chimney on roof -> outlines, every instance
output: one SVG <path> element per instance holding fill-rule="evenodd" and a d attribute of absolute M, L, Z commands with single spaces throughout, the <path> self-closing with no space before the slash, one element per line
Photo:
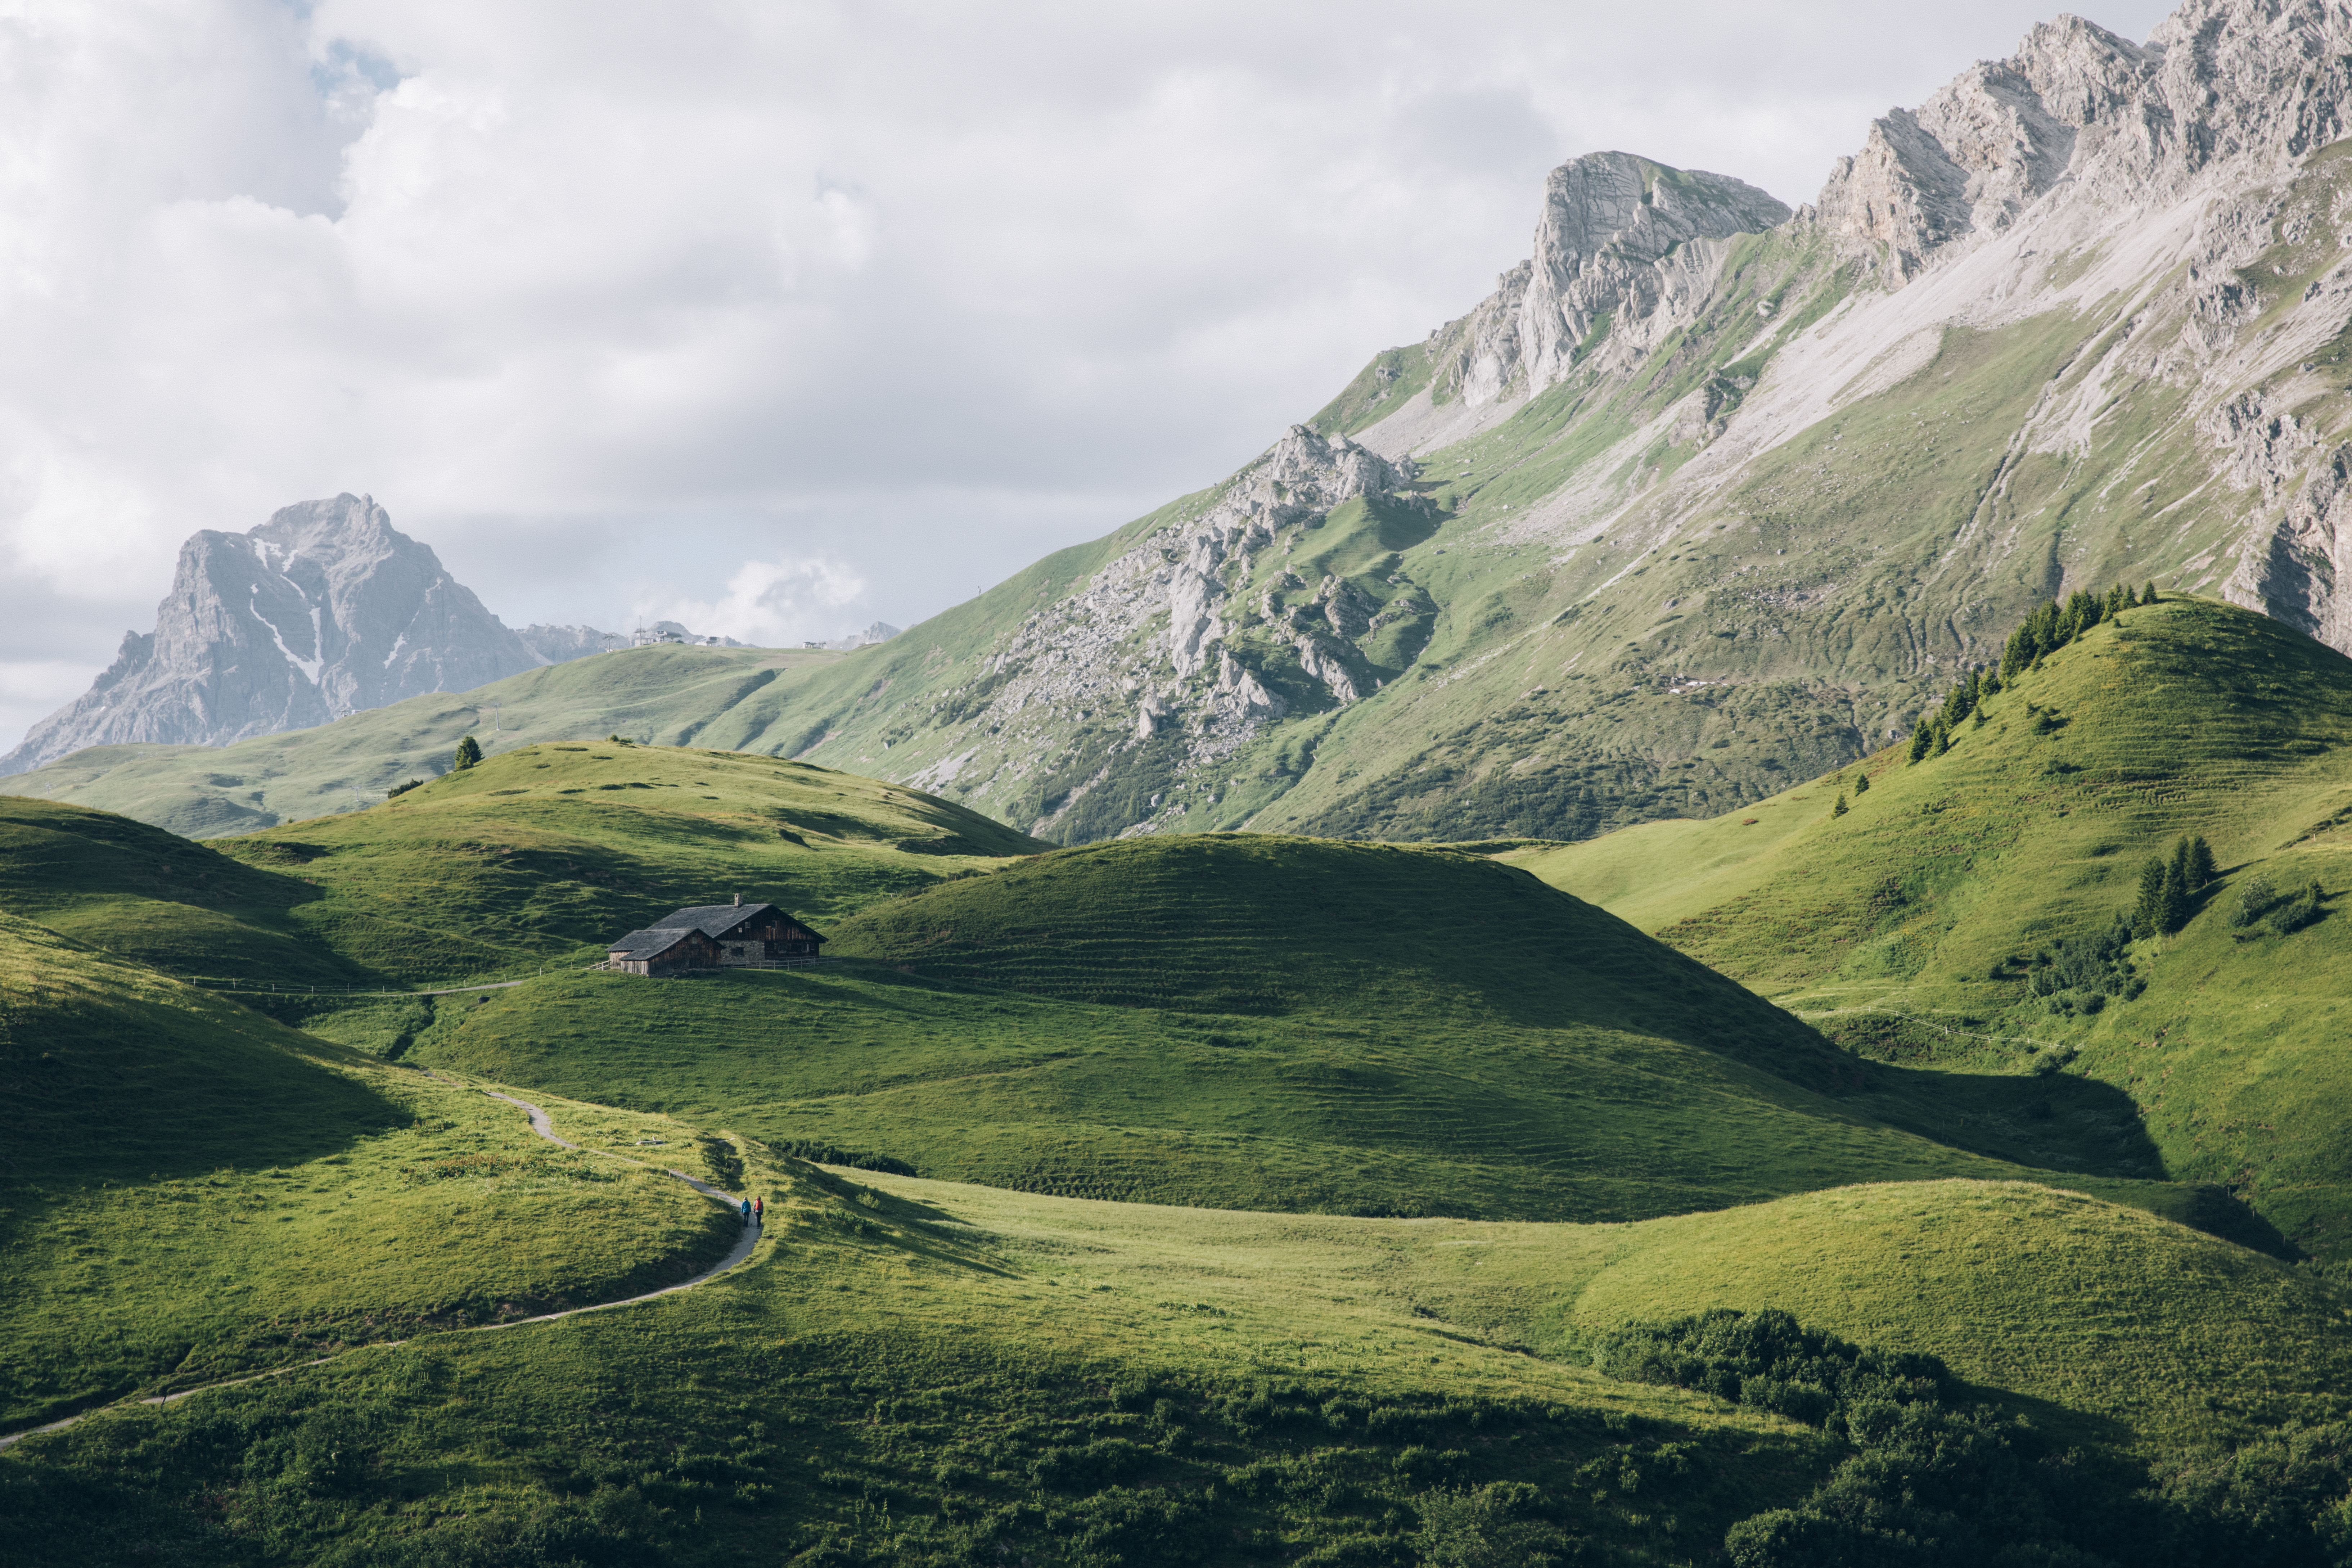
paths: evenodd
<path fill-rule="evenodd" d="M 740 908 L 741 901 L 740 892 L 733 895 L 733 906 Z"/>

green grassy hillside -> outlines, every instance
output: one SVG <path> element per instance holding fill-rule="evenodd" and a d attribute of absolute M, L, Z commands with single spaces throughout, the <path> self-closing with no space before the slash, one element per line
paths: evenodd
<path fill-rule="evenodd" d="M 1740 1203 L 1854 1181 L 2070 1171 L 2105 1194 L 2229 1232 L 2239 1223 L 2226 1199 L 2160 1182 L 2136 1127 L 2116 1122 L 2117 1095 L 2090 1084 L 2017 1081 L 1947 1096 L 1945 1076 L 1859 1063 L 1770 1006 L 1613 920 L 1516 871 L 1454 852 L 1224 837 L 1137 840 L 1058 853 L 880 904 L 834 929 L 861 962 L 836 969 L 665 982 L 566 974 L 436 1005 L 429 1025 L 394 1037 L 370 1010 L 320 1018 L 312 1026 L 403 1058 L 802 1143 L 887 1157 L 932 1175 L 1025 1190 L 1175 1204 L 1348 1213 L 1622 1219 Z"/>
<path fill-rule="evenodd" d="M 479 1321 L 617 1296 L 681 1278 L 732 1244 L 733 1228 L 709 1201 L 647 1172 L 565 1153 L 531 1136 L 521 1114 L 466 1087 L 375 1062 L 9 916 L 0 921 L 0 1427 L 16 1427 L 138 1388 L 169 1389 L 329 1352 L 350 1341 L 394 1338 L 421 1325 Z M 668 1136 L 698 1170 L 694 1147 L 674 1128 Z"/>
<path fill-rule="evenodd" d="M 317 944 L 294 911 L 320 896 L 317 886 L 282 868 L 248 864 L 211 847 L 119 815 L 22 796 L 0 796 L 0 908 L 115 953 L 169 972 L 306 987 L 381 984 L 383 977 Z"/>
<path fill-rule="evenodd" d="M 187 974 L 362 990 L 493 974 L 602 956 L 602 943 L 682 905 L 744 898 L 778 903 L 825 928 L 835 917 L 879 898 L 1044 847 L 979 815 L 910 790 L 773 758 L 668 747 L 574 742 L 518 746 L 372 808 L 198 847 L 112 815 L 27 799 L 0 805 L 0 902 L 112 950 Z"/>
<path fill-rule="evenodd" d="M 159 1410 L 135 1409 L 18 1447 L 0 1465 L 1 1500 L 21 1500 L 20 1540 L 65 1540 L 49 1499 L 172 1505 L 200 1496 L 226 1530 L 207 1541 L 185 1513 L 155 1526 L 191 1561 L 227 1561 L 235 1550 L 432 1563 L 589 1560 L 699 1563 L 1396 1563 L 1561 1559 L 1601 1564 L 1705 1563 L 1740 1518 L 1800 1502 L 1851 1449 L 1844 1441 L 1705 1394 L 1612 1379 L 1584 1364 L 1582 1346 L 1609 1311 L 1727 1299 L 1816 1302 L 1828 1325 L 1863 1333 L 1905 1289 L 1904 1342 L 1948 1354 L 1969 1395 L 2048 1428 L 2011 1434 L 2085 1547 L 2179 1563 L 2179 1514 L 2129 1492 L 2142 1461 L 2270 1436 L 2281 1415 L 2340 1416 L 2346 1346 L 2338 1297 L 2284 1267 L 2145 1217 L 2040 1188 L 1961 1184 L 1855 1189 L 1713 1215 L 1620 1227 L 1298 1217 L 1097 1204 L 777 1163 L 752 1146 L 751 1179 L 777 1205 L 763 1260 L 695 1293 L 552 1328 L 433 1338 Z M 2313 1503 L 2289 1496 L 2276 1511 L 2300 1537 L 2210 1526 L 2211 1561 L 2311 1562 Z M 1985 1245 L 2016 1257 L 2018 1267 L 1969 1269 Z M 1977 1512 L 2014 1506 L 2014 1491 L 1968 1504 Z M 340 1466 L 320 1458 L 341 1446 L 367 1456 Z M 2193 1397 L 2149 1385 L 2193 1378 Z"/>
<path fill-rule="evenodd" d="M 1949 752 L 1911 765 L 1894 749 L 1864 764 L 1874 786 L 1835 817 L 1836 775 L 1717 819 L 1648 825 L 1584 845 L 1514 850 L 1504 858 L 1616 911 L 1874 1056 L 1964 1069 L 2014 1072 L 2036 1062 L 2115 1089 L 2174 1178 L 2228 1183 L 2304 1246 L 2329 1252 L 2352 1235 L 2352 1169 L 2340 1139 L 2352 1082 L 2336 1065 L 2336 1009 L 2352 967 L 2352 938 L 2332 912 L 2291 933 L 2230 924 L 2242 889 L 2260 878 L 2287 893 L 2315 880 L 2332 896 L 2352 881 L 2335 828 L 2352 802 L 2338 760 L 2352 739 L 2352 661 L 2264 617 L 2211 602 L 2179 600 L 2126 612 L 1988 702 L 1984 724 L 1963 724 Z M 2053 998 L 2034 994 L 2030 960 L 2045 944 L 2105 929 L 2133 906 L 2141 865 L 2192 832 L 2210 840 L 2223 872 L 2182 932 L 2135 942 L 2126 956 L 2146 988 L 2136 996 Z"/>

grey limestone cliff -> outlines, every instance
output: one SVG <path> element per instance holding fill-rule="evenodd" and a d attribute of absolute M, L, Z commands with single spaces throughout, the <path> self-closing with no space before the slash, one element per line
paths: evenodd
<path fill-rule="evenodd" d="M 215 744 L 316 724 L 425 692 L 463 690 L 572 655 L 572 646 L 604 637 L 587 628 L 530 628 L 546 651 L 505 626 L 446 570 L 431 548 L 400 532 L 372 497 L 345 495 L 289 506 L 247 533 L 203 531 L 187 540 L 152 633 L 127 633 L 116 659 L 82 698 L 37 724 L 17 749 L 0 760 L 0 774 L 26 772 L 88 746 L 132 742 Z"/>

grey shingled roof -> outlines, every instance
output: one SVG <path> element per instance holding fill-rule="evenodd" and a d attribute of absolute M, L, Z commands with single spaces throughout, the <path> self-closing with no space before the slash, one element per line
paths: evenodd
<path fill-rule="evenodd" d="M 654 928 L 628 933 L 608 945 L 608 953 L 631 959 L 651 959 L 666 952 L 690 933 L 687 928 Z"/>
<path fill-rule="evenodd" d="M 695 929 L 716 940 L 726 931 L 764 911 L 772 910 L 783 919 L 805 930 L 819 942 L 825 940 L 788 912 L 766 902 L 689 907 L 677 910 L 658 922 L 655 929 Z"/>
<path fill-rule="evenodd" d="M 656 929 L 686 928 L 698 930 L 714 939 L 737 924 L 773 907 L 765 903 L 690 906 L 677 910 L 659 921 Z"/>

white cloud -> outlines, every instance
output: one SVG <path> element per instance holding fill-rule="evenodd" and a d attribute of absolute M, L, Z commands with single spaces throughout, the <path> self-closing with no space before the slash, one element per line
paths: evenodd
<path fill-rule="evenodd" d="M 2006 52 L 2045 5 L 2011 0 L 1932 11 L 1875 0 L 1574 7 L 1502 0 L 1107 6 L 1046 0 L 974 7 L 849 0 L 683 0 L 659 6 L 557 0 L 0 0 L 0 663 L 51 670 L 31 712 L 0 699 L 0 744 L 109 660 L 125 626 L 145 629 L 187 532 L 250 527 L 294 499 L 369 490 L 509 620 L 621 620 L 647 579 L 679 582 L 678 601 L 730 605 L 741 563 L 828 562 L 869 586 L 841 613 L 910 625 L 1054 547 L 1093 535 L 1231 468 L 1321 404 L 1369 355 L 1469 308 L 1527 248 L 1544 170 L 1572 153 L 1610 146 L 1739 175 L 1799 202 L 1890 103 L 1915 101 L 1979 56 Z M 2099 19 L 2143 35 L 2159 7 L 2133 0 Z"/>
<path fill-rule="evenodd" d="M 651 593 L 637 600 L 635 618 L 643 625 L 666 619 L 679 622 L 697 633 L 727 636 L 757 647 L 781 647 L 842 637 L 857 627 L 845 624 L 844 607 L 860 603 L 867 591 L 864 578 L 840 562 L 822 557 L 800 560 L 745 562 L 732 573 L 717 600 L 703 601 L 671 591 Z"/>

